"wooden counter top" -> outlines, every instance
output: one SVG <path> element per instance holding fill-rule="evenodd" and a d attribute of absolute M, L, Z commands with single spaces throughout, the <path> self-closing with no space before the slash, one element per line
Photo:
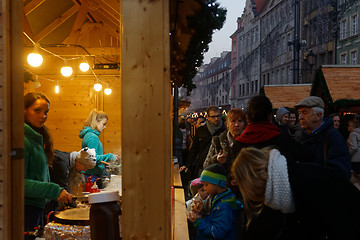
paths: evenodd
<path fill-rule="evenodd" d="M 173 169 L 173 187 L 172 191 L 173 191 L 172 197 L 173 195 L 172 204 L 172 208 L 173 240 L 188 240 L 189 238 L 187 221 L 184 190 L 182 187 L 182 184 L 180 175 L 179 170 L 179 166 L 178 164 L 174 164 Z"/>

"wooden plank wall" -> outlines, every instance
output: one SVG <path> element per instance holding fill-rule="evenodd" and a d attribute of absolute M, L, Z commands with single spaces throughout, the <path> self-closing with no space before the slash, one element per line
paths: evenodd
<path fill-rule="evenodd" d="M 321 67 L 331 96 L 334 101 L 345 98 L 348 99 L 360 99 L 360 66 L 349 66 L 347 67 Z"/>
<path fill-rule="evenodd" d="M 123 212 L 122 227 L 123 239 L 150 239 L 167 240 L 171 239 L 171 170 L 172 166 L 171 149 L 171 112 L 169 42 L 169 0 L 146 1 L 122 0 L 122 58 L 121 62 L 122 78 L 122 146 L 123 174 Z"/>
<path fill-rule="evenodd" d="M 296 104 L 302 99 L 308 96 L 310 96 L 311 84 L 298 84 L 300 85 L 296 85 L 274 86 L 266 86 L 264 87 L 265 95 L 269 98 L 273 105 L 273 108 L 285 107 L 289 107 L 291 108 Z"/>
<path fill-rule="evenodd" d="M 83 125 L 91 110 L 95 108 L 104 111 L 108 114 L 109 120 L 106 129 L 101 133 L 100 138 L 104 148 L 104 153 L 108 153 L 121 154 L 121 140 L 120 136 L 121 132 L 120 117 L 120 79 L 113 77 L 102 78 L 105 82 L 109 82 L 112 91 L 112 95 L 105 95 L 103 91 L 97 92 L 93 89 L 94 77 L 85 77 L 79 76 L 72 80 L 59 81 L 60 91 L 57 95 L 54 90 L 56 83 L 45 79 L 40 76 L 39 79 L 41 86 L 35 89 L 32 82 L 24 84 L 25 93 L 32 91 L 43 92 L 51 101 L 49 116 L 46 124 L 50 130 L 54 141 L 54 148 L 59 150 L 69 152 L 81 150 L 81 140 L 78 135 Z"/>

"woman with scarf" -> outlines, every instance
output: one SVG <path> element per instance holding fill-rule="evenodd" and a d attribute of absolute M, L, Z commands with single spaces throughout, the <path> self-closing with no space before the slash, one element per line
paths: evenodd
<path fill-rule="evenodd" d="M 301 163 L 289 161 L 276 149 L 270 148 L 261 149 L 251 148 L 243 148 L 232 166 L 232 173 L 236 180 L 240 191 L 243 197 L 244 208 L 247 216 L 247 234 L 246 239 L 289 239 L 293 240 L 308 239 L 345 239 L 349 240 L 356 239 L 360 236 L 360 221 L 358 217 L 360 213 L 360 193 L 351 183 L 335 173 L 330 169 L 314 163 Z M 263 216 L 266 209 L 270 209 L 277 214 Z"/>
<path fill-rule="evenodd" d="M 214 136 L 212 139 L 211 145 L 203 166 L 203 169 L 213 164 L 218 163 L 224 166 L 227 171 L 228 176 L 230 176 L 231 166 L 236 156 L 233 151 L 232 147 L 236 138 L 240 136 L 247 124 L 246 117 L 245 113 L 241 109 L 237 108 L 231 108 L 226 117 L 226 121 L 227 131 L 225 131 L 218 136 Z"/>

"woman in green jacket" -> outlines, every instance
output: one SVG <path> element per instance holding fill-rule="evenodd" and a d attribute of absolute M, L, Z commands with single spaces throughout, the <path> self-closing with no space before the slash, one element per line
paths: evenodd
<path fill-rule="evenodd" d="M 35 226 L 43 225 L 43 210 L 47 202 L 51 200 L 56 200 L 63 203 L 69 203 L 72 199 L 72 195 L 55 183 L 50 182 L 49 170 L 48 167 L 51 166 L 53 155 L 52 140 L 47 128 L 44 124 L 47 120 L 50 102 L 46 96 L 40 93 L 29 93 L 24 96 L 24 144 L 25 166 L 25 231 L 34 230 Z"/>
<path fill-rule="evenodd" d="M 85 121 L 83 129 L 80 131 L 79 136 L 82 140 L 82 148 L 86 147 L 95 149 L 96 153 L 96 165 L 93 169 L 89 169 L 85 172 L 87 176 L 93 176 L 93 179 L 100 178 L 107 175 L 105 169 L 105 165 L 101 162 L 118 161 L 118 156 L 111 153 L 103 154 L 103 147 L 100 141 L 99 136 L 102 131 L 106 128 L 107 120 L 108 122 L 108 117 L 105 112 L 99 111 L 93 109 L 90 113 L 86 121 Z M 101 180 L 97 182 L 100 189 L 102 187 Z"/>

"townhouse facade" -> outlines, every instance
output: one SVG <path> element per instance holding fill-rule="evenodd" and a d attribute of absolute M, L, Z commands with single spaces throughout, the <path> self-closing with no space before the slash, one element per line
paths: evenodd
<path fill-rule="evenodd" d="M 215 105 L 224 109 L 228 110 L 230 107 L 230 100 L 229 96 L 230 88 L 231 57 L 231 52 L 229 51 L 222 52 L 220 57 L 212 58 L 209 64 L 204 65 L 200 67 L 198 73 L 193 80 L 196 85 L 196 87 L 192 92 L 189 98 L 191 102 L 190 111 L 202 111 L 206 109 L 209 105 Z"/>
<path fill-rule="evenodd" d="M 338 7 L 339 31 L 339 35 L 337 43 L 337 63 L 341 65 L 355 65 L 359 64 L 360 38 L 359 32 L 359 28 L 360 22 L 359 23 L 360 7 L 360 0 L 338 0 Z"/>

